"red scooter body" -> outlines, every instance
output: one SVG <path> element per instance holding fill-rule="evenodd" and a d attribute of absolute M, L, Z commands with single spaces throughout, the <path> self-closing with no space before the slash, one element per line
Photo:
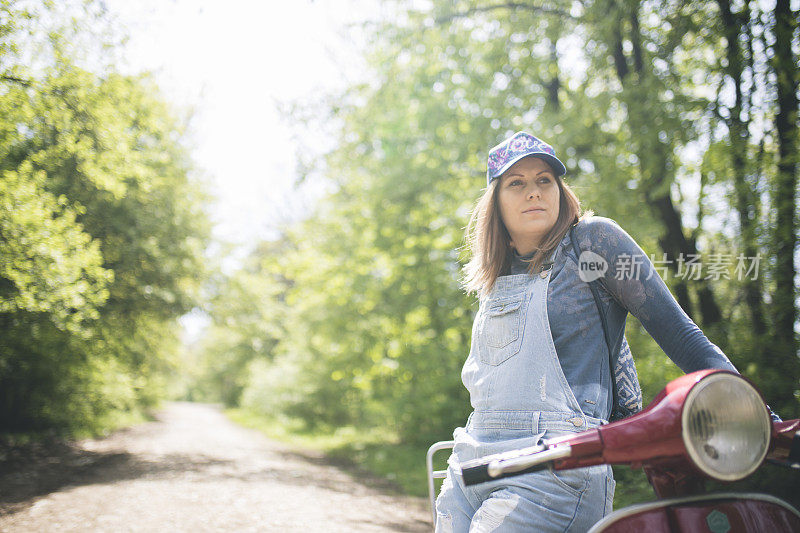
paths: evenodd
<path fill-rule="evenodd" d="M 622 533 L 635 533 L 710 532 L 715 533 L 772 532 L 779 533 L 800 531 L 800 515 L 786 503 L 776 498 L 761 494 L 740 493 L 716 493 L 708 495 L 660 500 L 647 504 L 634 505 L 614 512 L 596 524 L 589 532 Z"/>
<path fill-rule="evenodd" d="M 800 532 L 800 513 L 785 502 L 767 495 L 731 493 L 701 494 L 705 479 L 732 481 L 746 477 L 760 467 L 765 458 L 784 463 L 800 461 L 800 420 L 771 423 L 766 405 L 750 383 L 737 374 L 719 370 L 705 370 L 683 376 L 669 383 L 646 409 L 634 416 L 581 433 L 548 440 L 538 447 L 485 458 L 462 466 L 465 482 L 471 484 L 545 468 L 565 469 L 602 464 L 623 464 L 643 468 L 659 499 L 651 503 L 636 505 L 616 511 L 596 524 L 591 531 L 612 533 L 643 532 Z M 720 406 L 720 398 L 735 405 L 737 401 L 746 402 L 736 394 L 718 395 L 710 401 L 712 384 L 720 390 L 739 392 L 750 401 L 741 420 L 714 411 L 725 411 L 725 405 Z M 742 440 L 740 435 L 750 436 L 751 440 Z"/>

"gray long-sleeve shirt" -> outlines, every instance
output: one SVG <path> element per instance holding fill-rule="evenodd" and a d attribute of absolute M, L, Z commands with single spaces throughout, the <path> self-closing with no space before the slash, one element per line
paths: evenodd
<path fill-rule="evenodd" d="M 722 351 L 710 341 L 681 308 L 655 269 L 649 258 L 630 236 L 613 220 L 602 217 L 590 217 L 583 220 L 574 228 L 581 252 L 591 251 L 601 257 L 609 266 L 600 279 L 600 297 L 607 316 L 610 334 L 615 343 L 615 353 L 625 349 L 624 330 L 628 311 L 637 318 L 666 354 L 686 373 L 708 368 L 736 369 Z M 552 336 L 565 376 L 575 396 L 587 415 L 607 419 L 610 412 L 608 354 L 599 314 L 588 284 L 579 277 L 577 259 L 568 233 L 554 252 L 547 307 Z M 527 273 L 528 263 L 517 255 L 512 259 L 511 274 Z"/>

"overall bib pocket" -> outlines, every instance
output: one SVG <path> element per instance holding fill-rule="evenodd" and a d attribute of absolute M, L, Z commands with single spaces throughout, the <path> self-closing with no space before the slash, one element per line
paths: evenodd
<path fill-rule="evenodd" d="M 499 365 L 520 351 L 524 318 L 524 305 L 525 295 L 521 294 L 512 298 L 492 300 L 486 302 L 478 332 L 479 336 L 479 358 L 483 363 L 491 365 Z"/>

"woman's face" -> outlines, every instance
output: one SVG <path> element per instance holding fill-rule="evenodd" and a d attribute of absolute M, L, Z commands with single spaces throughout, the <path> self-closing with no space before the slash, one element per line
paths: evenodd
<path fill-rule="evenodd" d="M 511 238 L 511 245 L 521 255 L 526 255 L 534 251 L 542 239 L 553 227 L 558 219 L 560 204 L 560 189 L 557 183 L 555 173 L 547 162 L 537 157 L 529 156 L 518 161 L 500 177 L 498 196 L 501 218 Z"/>

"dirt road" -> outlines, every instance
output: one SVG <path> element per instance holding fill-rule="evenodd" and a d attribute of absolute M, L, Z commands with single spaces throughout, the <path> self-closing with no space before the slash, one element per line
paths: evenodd
<path fill-rule="evenodd" d="M 397 496 L 371 482 L 358 478 L 332 465 L 322 456 L 295 452 L 252 431 L 235 425 L 212 406 L 184 403 L 169 404 L 156 421 L 139 425 L 101 440 L 83 441 L 79 447 L 54 458 L 39 460 L 36 468 L 4 473 L 0 478 L 0 532 L 60 531 L 280 531 L 327 532 L 430 531 L 428 510 L 423 499 Z"/>

